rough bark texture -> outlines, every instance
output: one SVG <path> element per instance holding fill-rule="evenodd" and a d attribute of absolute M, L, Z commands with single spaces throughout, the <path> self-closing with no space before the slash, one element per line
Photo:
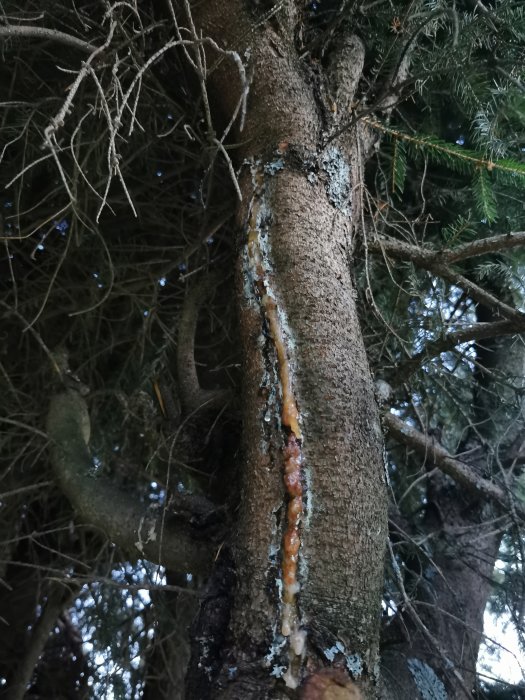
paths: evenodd
<path fill-rule="evenodd" d="M 379 420 L 357 314 L 349 262 L 352 252 L 352 200 L 358 183 L 355 169 L 335 143 L 325 149 L 322 144 L 323 106 L 318 104 L 314 78 L 297 56 L 285 11 L 263 26 L 248 14 L 244 2 L 213 2 L 196 7 L 193 15 L 199 30 L 242 55 L 249 46 L 252 77 L 245 128 L 236 139 L 243 143 L 238 157 L 246 162 L 241 172 L 242 201 L 238 217 L 243 247 L 251 213 L 258 206 L 257 228 L 265 243 L 265 274 L 283 325 L 295 396 L 301 416 L 304 502 L 299 559 L 299 624 L 308 634 L 306 657 L 295 675 L 298 681 L 333 661 L 358 679 L 367 698 L 374 696 L 384 544 L 386 537 L 386 506 Z M 262 303 L 251 283 L 242 252 L 238 273 L 244 362 L 242 503 L 234 552 L 237 581 L 230 633 L 228 660 L 221 679 L 222 697 L 244 699 L 286 696 L 282 676 L 288 665 L 288 641 L 280 635 L 281 542 L 286 521 L 287 500 L 283 482 L 283 430 L 280 419 L 278 372 L 275 348 L 269 340 Z M 223 115 L 231 114 L 241 94 L 225 58 L 211 76 L 209 86 Z"/>
<path fill-rule="evenodd" d="M 334 631 L 355 648 L 355 638 L 372 639 L 376 620 L 370 613 L 378 604 L 378 583 L 382 577 L 382 550 L 385 538 L 383 493 L 378 485 L 382 483 L 381 432 L 371 388 L 371 380 L 355 308 L 347 254 L 350 249 L 348 223 L 327 199 L 323 184 L 311 185 L 303 173 L 291 173 L 277 176 L 273 209 L 276 213 L 272 233 L 276 282 L 294 333 L 297 384 L 305 426 L 304 448 L 310 493 L 309 520 L 304 537 L 303 554 L 308 571 L 303 585 L 302 604 L 310 618 Z"/>

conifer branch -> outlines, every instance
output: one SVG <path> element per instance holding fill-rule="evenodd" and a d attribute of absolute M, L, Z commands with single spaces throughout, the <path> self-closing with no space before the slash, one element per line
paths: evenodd
<path fill-rule="evenodd" d="M 392 138 L 405 142 L 408 146 L 434 155 L 434 159 L 443 162 L 454 170 L 462 173 L 467 172 L 473 172 L 477 169 L 484 169 L 489 172 L 500 173 L 525 179 L 525 164 L 508 159 L 495 160 L 487 159 L 475 151 L 451 144 L 432 136 L 412 135 L 386 125 L 371 117 L 363 116 L 361 120 L 374 129 L 383 133 Z"/>
<path fill-rule="evenodd" d="M 451 351 L 460 344 L 511 335 L 525 331 L 525 316 L 520 320 L 508 320 L 492 322 L 482 322 L 469 325 L 465 327 L 448 333 L 443 337 L 430 342 L 419 352 L 396 366 L 392 374 L 391 386 L 396 387 L 402 385 L 407 379 L 425 363 L 444 352 Z"/>
<path fill-rule="evenodd" d="M 449 282 L 464 289 L 474 300 L 486 306 L 504 317 L 518 321 L 525 318 L 523 313 L 500 300 L 482 287 L 467 278 L 459 272 L 448 266 L 448 259 L 445 263 L 441 262 L 444 256 L 443 251 L 437 251 L 423 248 L 405 242 L 382 236 L 375 236 L 367 242 L 368 251 L 374 253 L 382 253 L 401 260 L 408 260 Z"/>
<path fill-rule="evenodd" d="M 443 251 L 439 254 L 441 259 L 448 263 L 452 263 L 478 256 L 491 252 L 495 252 L 507 250 L 525 245 L 525 231 L 519 231 L 480 239 L 460 245 L 450 250 Z"/>
<path fill-rule="evenodd" d="M 427 435 L 417 430 L 395 415 L 389 412 L 383 416 L 383 423 L 392 437 L 401 443 L 411 447 L 418 454 L 423 457 L 428 465 L 437 467 L 468 491 L 494 503 L 504 510 L 510 510 L 509 494 L 497 484 L 481 476 L 468 464 L 452 456 L 443 446 Z M 525 520 L 525 508 L 519 501 L 514 501 L 513 507 L 520 518 Z"/>

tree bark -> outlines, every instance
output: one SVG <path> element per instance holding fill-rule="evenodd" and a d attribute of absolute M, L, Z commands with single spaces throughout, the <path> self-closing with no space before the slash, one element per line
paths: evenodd
<path fill-rule="evenodd" d="M 237 536 L 233 545 L 237 583 L 229 633 L 227 660 L 218 683 L 224 698 L 283 697 L 312 674 L 332 663 L 358 681 L 365 697 L 375 697 L 379 616 L 386 531 L 386 495 L 384 486 L 381 431 L 371 378 L 354 301 L 355 293 L 349 264 L 353 248 L 353 213 L 358 182 L 357 153 L 335 142 L 325 148 L 323 131 L 326 121 L 315 75 L 299 60 L 293 37 L 294 12 L 287 7 L 269 23 L 259 24 L 242 2 L 215 2 L 196 5 L 193 18 L 199 31 L 242 56 L 250 49 L 249 67 L 253 72 L 244 131 L 238 134 L 241 202 L 238 215 L 241 238 L 238 282 L 244 363 L 242 497 Z M 221 114 L 232 115 L 242 90 L 224 56 L 207 83 Z M 283 481 L 292 443 L 299 452 L 295 487 Z M 294 487 L 300 490 L 299 534 L 290 522 Z M 298 556 L 287 544 L 300 537 Z M 219 697 L 211 681 L 207 697 Z M 360 73 L 358 61 L 348 72 Z"/>
<path fill-rule="evenodd" d="M 116 544 L 132 559 L 143 557 L 179 571 L 198 573 L 208 572 L 218 545 L 198 538 L 198 534 L 183 518 L 178 521 L 173 516 L 142 502 L 138 495 L 130 494 L 120 489 L 104 476 L 98 476 L 93 473 L 93 462 L 87 446 L 90 430 L 90 421 L 86 403 L 83 397 L 72 388 L 52 396 L 48 413 L 47 424 L 48 433 L 51 440 L 51 459 L 60 487 L 73 506 L 79 518 L 104 532 L 108 539 Z"/>

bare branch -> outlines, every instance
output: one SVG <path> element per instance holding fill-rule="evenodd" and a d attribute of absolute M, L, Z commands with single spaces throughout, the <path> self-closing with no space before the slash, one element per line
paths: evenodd
<path fill-rule="evenodd" d="M 45 142 L 53 155 L 66 190 L 70 196 L 71 201 L 74 199 L 69 190 L 66 178 L 58 157 L 58 151 L 59 147 L 56 138 L 56 131 L 63 126 L 67 116 L 71 111 L 74 99 L 84 79 L 89 73 L 90 64 L 105 50 L 108 48 L 112 40 L 114 32 L 117 26 L 116 22 L 112 22 L 105 42 L 99 47 L 95 47 L 86 61 L 83 65 L 69 89 L 67 97 L 59 111 L 46 128 L 44 132 L 45 136 Z"/>
<path fill-rule="evenodd" d="M 498 485 L 478 475 L 474 469 L 464 462 L 453 457 L 445 448 L 430 437 L 420 432 L 390 412 L 383 415 L 383 423 L 392 437 L 411 448 L 417 453 L 425 457 L 429 464 L 437 467 L 469 491 L 496 504 L 505 510 L 509 510 L 509 495 Z M 521 503 L 515 502 L 516 515 L 525 520 L 525 508 Z"/>
<path fill-rule="evenodd" d="M 426 269 L 437 263 L 439 253 L 435 250 L 410 244 L 404 241 L 394 239 L 389 237 L 375 235 L 368 238 L 367 243 L 369 252 L 386 254 L 394 258 L 404 260 L 409 260 L 415 264 Z"/>
<path fill-rule="evenodd" d="M 464 289 L 473 299 L 503 316 L 509 319 L 521 320 L 525 318 L 525 314 L 506 304 L 477 284 L 473 282 L 457 271 L 449 267 L 442 262 L 446 252 L 426 249 L 401 241 L 382 236 L 370 239 L 367 244 L 369 252 L 385 254 L 397 259 L 408 260 L 453 284 Z"/>
<path fill-rule="evenodd" d="M 70 605 L 80 589 L 79 584 L 73 584 L 70 589 L 65 587 L 63 583 L 55 583 L 47 597 L 47 602 L 32 632 L 27 649 L 23 655 L 18 666 L 15 671 L 11 684 L 6 696 L 6 700 L 22 700 L 25 696 L 33 674 L 50 634 L 56 623 L 57 619 L 66 607 Z"/>
<path fill-rule="evenodd" d="M 460 245 L 451 250 L 446 250 L 439 254 L 442 261 L 449 263 L 456 262 L 488 253 L 506 250 L 525 245 L 525 231 L 520 232 L 515 232 L 484 238 Z"/>
<path fill-rule="evenodd" d="M 429 643 L 434 650 L 442 660 L 447 660 L 447 655 L 441 644 L 424 623 L 412 604 L 411 600 L 406 591 L 400 569 L 394 554 L 390 538 L 387 541 L 393 569 L 400 592 L 403 598 L 404 605 L 414 623 Z M 449 671 L 454 675 L 460 686 L 465 692 L 466 697 L 470 697 L 471 693 L 465 684 L 463 678 L 455 666 L 448 661 Z"/>
<path fill-rule="evenodd" d="M 55 29 L 35 26 L 13 25 L 0 26 L 0 38 L 12 38 L 17 37 L 46 39 L 64 44 L 89 54 L 97 50 L 96 46 L 74 36 Z"/>
<path fill-rule="evenodd" d="M 131 493 L 121 491 L 108 479 L 93 474 L 93 463 L 87 447 L 89 436 L 89 417 L 85 401 L 78 392 L 71 390 L 52 397 L 48 414 L 47 429 L 53 443 L 51 447 L 51 458 L 60 487 L 73 506 L 81 520 L 104 531 L 108 538 L 120 547 L 132 558 L 142 557 L 177 571 L 187 571 L 195 573 L 206 573 L 210 569 L 216 549 L 210 540 L 204 541 L 193 537 L 193 530 L 183 522 L 175 522 L 169 517 L 163 518 L 162 509 L 146 505 Z M 159 557 L 161 545 L 163 553 Z"/>
<path fill-rule="evenodd" d="M 46 481 L 38 482 L 38 483 L 13 489 L 9 491 L 6 491 L 0 494 L 0 501 L 10 497 L 24 493 L 41 489 L 41 488 L 45 488 L 53 484 L 53 481 Z"/>
<path fill-rule="evenodd" d="M 430 342 L 419 352 L 398 365 L 392 375 L 391 385 L 399 386 L 405 381 L 426 362 L 444 352 L 451 351 L 459 344 L 491 338 L 496 338 L 525 331 L 525 316 L 520 319 L 491 322 L 482 322 L 468 325 L 462 328 L 446 333 L 443 337 Z"/>
<path fill-rule="evenodd" d="M 188 292 L 184 301 L 182 314 L 179 324 L 177 350 L 177 373 L 182 404 L 186 412 L 193 412 L 202 407 L 211 408 L 224 403 L 228 392 L 221 390 L 206 390 L 201 388 L 197 374 L 195 362 L 195 337 L 199 313 L 203 304 L 220 282 L 217 275 L 209 275 L 206 279 L 202 279 L 192 288 Z"/>

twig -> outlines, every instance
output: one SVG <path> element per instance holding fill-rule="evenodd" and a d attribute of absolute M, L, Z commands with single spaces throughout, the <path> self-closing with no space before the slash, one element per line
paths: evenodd
<path fill-rule="evenodd" d="M 237 195 L 239 201 L 242 201 L 242 194 L 240 188 L 232 162 L 224 146 L 218 139 L 214 138 L 213 140 L 218 149 L 223 155 L 226 161 L 229 173 Z"/>
<path fill-rule="evenodd" d="M 390 540 L 388 538 L 388 547 L 391 559 L 392 566 L 397 584 L 402 597 L 404 606 L 416 626 L 434 649 L 438 655 L 445 664 L 445 667 L 449 669 L 456 679 L 467 697 L 471 698 L 471 693 L 465 684 L 463 678 L 457 669 L 450 662 L 438 641 L 426 626 L 417 612 L 414 608 L 410 599 L 405 589 L 400 569 L 394 554 Z"/>
<path fill-rule="evenodd" d="M 36 490 L 50 486 L 55 482 L 52 481 L 44 481 L 36 484 L 32 484 L 27 486 L 17 488 L 0 494 L 0 499 L 2 500 L 6 498 Z"/>
<path fill-rule="evenodd" d="M 58 42 L 80 50 L 86 53 L 98 52 L 98 48 L 92 44 L 67 33 L 55 29 L 43 27 L 18 25 L 6 25 L 0 27 L 0 38 L 8 38 L 23 37 L 45 39 Z"/>
<path fill-rule="evenodd" d="M 109 283 L 107 285 L 107 290 L 100 299 L 88 307 L 68 314 L 69 317 L 81 315 L 88 313 L 101 306 L 107 301 L 111 294 L 114 285 L 115 273 L 110 251 L 104 238 L 100 233 L 100 231 L 96 227 L 95 232 L 99 239 L 108 261 L 108 266 L 110 277 Z"/>
<path fill-rule="evenodd" d="M 17 420 L 5 417 L 0 417 L 0 423 L 4 423 L 18 427 L 22 428 L 37 435 L 46 439 L 48 439 L 47 433 L 44 432 L 30 425 Z"/>
<path fill-rule="evenodd" d="M 10 307 L 7 303 L 0 299 L 0 304 L 6 309 L 9 314 L 12 314 L 18 318 L 24 325 L 23 332 L 29 331 L 32 335 L 50 360 L 51 365 L 61 379 L 62 377 L 62 372 L 56 361 L 55 357 L 43 340 L 41 336 L 26 320 L 18 311 Z M 8 419 L 3 419 L 7 421 Z"/>
<path fill-rule="evenodd" d="M 55 149 L 51 140 L 58 128 L 64 125 L 67 114 L 71 111 L 73 100 L 82 82 L 89 72 L 89 66 L 101 53 L 107 49 L 111 42 L 117 23 L 112 21 L 106 40 L 102 46 L 93 49 L 90 55 L 79 71 L 75 80 L 69 89 L 68 95 L 61 108 L 51 122 L 46 128 L 44 133 L 46 143 L 52 151 Z"/>

